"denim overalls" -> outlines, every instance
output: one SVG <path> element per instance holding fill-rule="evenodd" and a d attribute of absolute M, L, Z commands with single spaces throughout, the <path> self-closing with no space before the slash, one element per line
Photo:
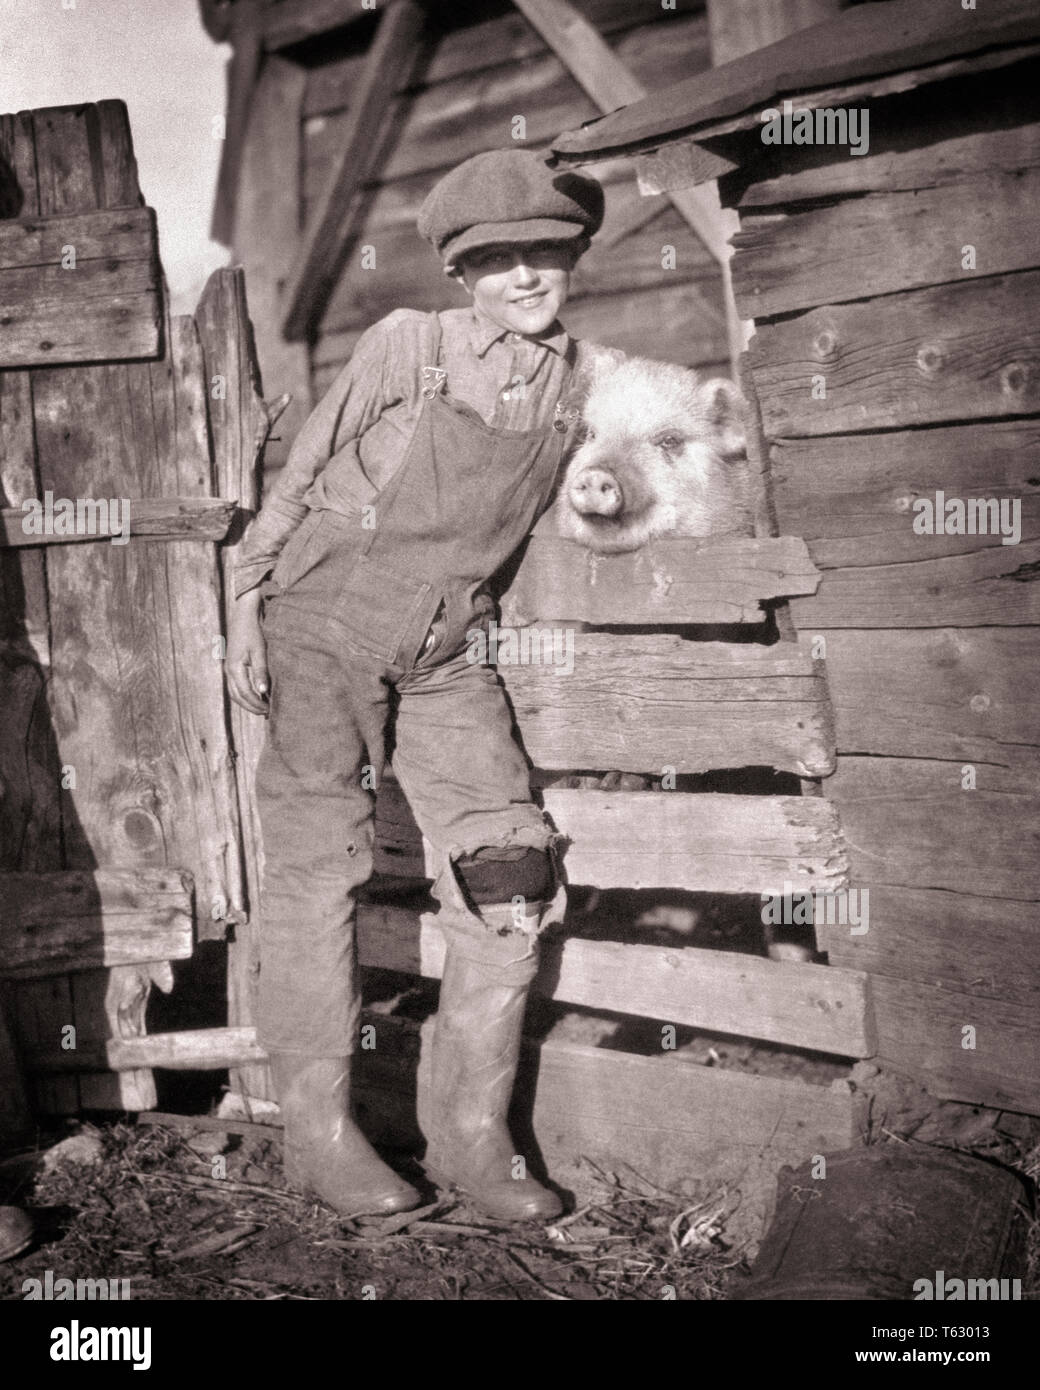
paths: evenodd
<path fill-rule="evenodd" d="M 461 950 L 491 958 L 488 928 L 463 898 L 453 865 L 458 856 L 486 846 L 556 847 L 558 839 L 531 798 L 526 760 L 513 736 L 511 715 L 495 670 L 467 658 L 467 633 L 488 624 L 495 613 L 487 582 L 516 550 L 550 499 L 569 433 L 560 405 L 550 429 L 498 431 L 444 392 L 439 317 L 431 313 L 421 416 L 403 463 L 370 506 L 350 515 L 312 511 L 289 540 L 265 589 L 264 625 L 271 682 L 270 717 L 255 783 L 265 851 L 261 915 L 261 970 L 257 1035 L 268 1051 L 339 1057 L 355 1049 L 360 1008 L 355 939 L 356 893 L 373 872 L 374 787 L 388 754 L 417 821 L 433 851 L 438 920 Z M 562 918 L 566 896 L 558 880 L 553 903 L 515 935 L 516 982 L 533 974 L 536 932 Z M 495 940 L 493 959 L 502 962 L 502 941 Z"/>

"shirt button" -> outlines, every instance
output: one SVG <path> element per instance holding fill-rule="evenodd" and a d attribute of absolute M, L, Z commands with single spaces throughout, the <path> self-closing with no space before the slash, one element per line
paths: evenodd
<path fill-rule="evenodd" d="M 501 399 L 506 402 L 511 399 L 510 392 L 508 391 L 503 391 Z"/>

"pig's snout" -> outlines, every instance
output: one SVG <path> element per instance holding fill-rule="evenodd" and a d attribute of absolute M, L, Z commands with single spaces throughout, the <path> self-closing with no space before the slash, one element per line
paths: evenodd
<path fill-rule="evenodd" d="M 590 467 L 579 473 L 572 481 L 569 488 L 569 498 L 576 511 L 584 515 L 592 514 L 610 518 L 620 515 L 624 504 L 624 495 L 621 485 L 615 476 L 605 469 Z"/>

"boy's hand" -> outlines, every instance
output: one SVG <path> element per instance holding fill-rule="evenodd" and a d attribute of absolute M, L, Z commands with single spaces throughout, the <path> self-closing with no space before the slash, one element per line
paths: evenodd
<path fill-rule="evenodd" d="M 232 603 L 229 611 L 226 665 L 228 688 L 231 699 L 249 712 L 267 717 L 269 710 L 268 700 L 269 684 L 265 643 L 260 622 L 260 590 L 256 588 L 248 591 Z"/>

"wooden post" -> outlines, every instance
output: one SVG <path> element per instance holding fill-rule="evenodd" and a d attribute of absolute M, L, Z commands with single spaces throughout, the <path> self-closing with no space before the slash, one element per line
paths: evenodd
<path fill-rule="evenodd" d="M 228 65 L 227 78 L 227 105 L 223 145 L 211 225 L 211 235 L 214 240 L 228 245 L 231 241 L 242 152 L 249 115 L 249 111 L 261 65 L 263 32 L 269 0 L 237 0 L 230 14 L 230 38 L 233 45 L 233 55 Z"/>
<path fill-rule="evenodd" d="M 382 17 L 374 41 L 367 54 L 356 89 L 352 92 L 349 119 L 338 161 L 324 196 L 310 221 L 286 298 L 284 333 L 289 340 L 301 339 L 312 329 L 338 279 L 343 253 L 349 241 L 353 220 L 350 215 L 353 197 L 375 162 L 380 147 L 379 136 L 388 112 L 392 109 L 399 87 L 405 82 L 420 50 L 425 19 L 423 9 L 412 0 L 392 0 Z"/>
<path fill-rule="evenodd" d="M 284 286 L 296 262 L 300 236 L 301 176 L 300 122 L 307 75 L 302 66 L 270 55 L 263 64 L 253 98 L 243 154 L 234 219 L 233 254 L 247 272 L 256 351 L 269 397 L 288 393 L 293 398 L 266 450 L 266 468 L 279 469 L 311 408 L 309 353 L 305 344 L 289 343 L 283 338 Z"/>
<path fill-rule="evenodd" d="M 260 504 L 263 455 L 271 420 L 265 406 L 246 299 L 244 274 L 241 269 L 215 271 L 208 281 L 195 314 L 205 359 L 207 381 L 221 381 L 222 391 L 209 393 L 210 428 L 218 490 L 239 498 L 243 521 L 254 515 Z M 228 1016 L 231 1025 L 251 1025 L 255 1018 L 255 993 L 259 967 L 257 917 L 262 866 L 262 840 L 256 810 L 254 784 L 255 768 L 264 737 L 265 721 L 230 703 L 230 716 L 248 901 L 237 905 L 245 910 L 228 949 Z M 243 1066 L 232 1073 L 232 1088 L 247 1096 L 266 1099 L 271 1093 L 267 1068 L 263 1064 Z M 239 549 L 238 539 L 222 548 L 225 604 L 233 603 L 232 567 Z"/>

